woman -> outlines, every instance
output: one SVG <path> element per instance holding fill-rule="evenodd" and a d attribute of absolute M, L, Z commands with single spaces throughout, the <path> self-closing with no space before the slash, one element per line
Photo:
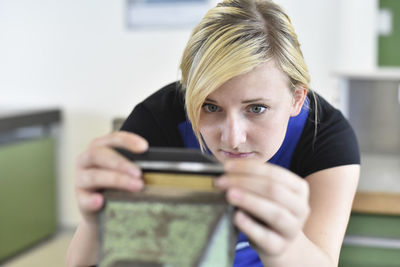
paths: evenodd
<path fill-rule="evenodd" d="M 88 266 L 96 264 L 97 254 L 97 229 L 96 214 L 104 201 L 97 190 L 104 188 L 112 188 L 137 192 L 143 188 L 140 169 L 114 152 L 110 147 L 117 146 L 139 153 L 145 151 L 149 146 L 195 147 L 210 151 L 217 160 L 225 164 L 226 173 L 216 181 L 215 186 L 226 191 L 227 200 L 238 208 L 233 221 L 240 231 L 234 266 L 337 266 L 340 250 L 359 176 L 359 152 L 353 131 L 340 112 L 309 90 L 309 76 L 296 35 L 289 19 L 281 8 L 268 0 L 226 0 L 210 10 L 194 30 L 183 55 L 181 66 L 182 76 L 181 81 L 164 87 L 137 106 L 122 127 L 122 131 L 96 139 L 78 159 L 76 183 L 77 198 L 83 219 L 78 228 L 69 248 L 68 259 L 69 266 Z"/>

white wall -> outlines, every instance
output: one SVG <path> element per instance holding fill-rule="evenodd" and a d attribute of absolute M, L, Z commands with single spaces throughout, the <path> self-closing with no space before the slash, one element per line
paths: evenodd
<path fill-rule="evenodd" d="M 316 0 L 305 0 L 301 1 L 291 0 L 281 0 L 279 1 L 286 10 L 291 19 L 297 33 L 298 37 L 311 77 L 311 88 L 321 94 L 328 99 L 332 100 L 335 96 L 333 82 L 330 76 L 330 70 L 334 68 L 336 63 L 334 59 L 337 52 L 335 47 L 338 34 L 338 26 L 336 18 L 337 14 L 341 12 L 337 1 L 331 0 L 320 1 Z"/>
<path fill-rule="evenodd" d="M 87 145 L 92 138 L 110 132 L 112 117 L 128 115 L 135 104 L 154 90 L 178 77 L 178 64 L 181 52 L 190 34 L 190 30 L 135 32 L 126 31 L 124 23 L 124 1 L 106 0 L 95 0 L 81 1 L 62 0 L 56 1 L 0 0 L 0 107 L 15 106 L 60 106 L 63 111 L 63 126 L 60 155 L 59 204 L 62 225 L 75 225 L 79 219 L 73 192 L 74 166 L 76 157 Z"/>
<path fill-rule="evenodd" d="M 338 14 L 338 31 L 337 50 L 339 53 L 336 60 L 337 62 L 337 68 L 341 71 L 353 70 L 364 71 L 368 71 L 377 68 L 377 16 L 379 5 L 377 0 L 340 0 L 340 14 Z"/>
<path fill-rule="evenodd" d="M 136 103 L 161 86 L 178 78 L 178 67 L 180 56 L 190 33 L 190 29 L 149 31 L 127 31 L 124 24 L 125 0 L 60 0 L 56 1 L 44 0 L 0 0 L 0 107 L 15 106 L 59 106 L 63 111 L 63 123 L 59 161 L 60 174 L 58 184 L 60 219 L 62 226 L 75 226 L 79 220 L 79 213 L 76 207 L 73 188 L 74 166 L 77 155 L 83 151 L 92 138 L 109 132 L 112 118 L 116 116 L 127 116 Z M 371 48 L 371 40 L 367 39 L 367 49 L 361 50 L 357 47 L 347 47 L 351 33 L 347 27 L 347 23 L 352 23 L 352 15 L 356 13 L 360 20 L 370 21 L 357 9 L 372 5 L 376 0 L 353 0 L 350 11 L 344 7 L 348 1 L 290 0 L 279 0 L 291 17 L 298 34 L 312 77 L 312 87 L 329 99 L 335 100 L 336 89 L 331 74 L 333 70 L 347 64 L 348 56 L 358 52 L 351 66 L 365 65 L 362 60 Z"/>

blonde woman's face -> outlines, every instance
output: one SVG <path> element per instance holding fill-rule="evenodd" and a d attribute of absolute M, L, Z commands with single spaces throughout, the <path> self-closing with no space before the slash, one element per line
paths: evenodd
<path fill-rule="evenodd" d="M 206 98 L 201 111 L 199 125 L 200 132 L 207 146 L 220 163 L 233 158 L 251 158 L 266 162 L 275 154 L 281 145 L 285 136 L 289 118 L 298 114 L 304 101 L 306 93 L 306 89 L 296 90 L 296 94 L 291 93 L 288 87 L 288 78 L 271 60 L 257 67 L 250 72 L 233 78 L 224 84 Z"/>

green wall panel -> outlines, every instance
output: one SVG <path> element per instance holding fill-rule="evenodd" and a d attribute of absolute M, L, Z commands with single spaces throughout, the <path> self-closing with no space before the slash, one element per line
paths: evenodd
<path fill-rule="evenodd" d="M 0 145 L 0 257 L 0 261 L 5 258 L 11 256 L 21 250 L 50 235 L 55 232 L 56 226 L 55 163 L 55 140 L 51 138 L 38 139 L 18 142 L 4 145 Z"/>
<path fill-rule="evenodd" d="M 400 216 L 382 215 L 363 214 L 357 213 L 352 213 L 346 233 L 348 235 L 368 236 L 375 237 L 392 238 L 396 238 L 400 239 Z"/>
<path fill-rule="evenodd" d="M 389 9 L 392 13 L 392 33 L 387 36 L 378 36 L 378 66 L 400 66 L 400 0 L 379 0 L 379 9 Z"/>
<path fill-rule="evenodd" d="M 395 249 L 373 248 L 369 247 L 349 246 L 343 246 L 341 252 L 339 267 L 396 267 L 400 266 L 400 250 Z"/>
<path fill-rule="evenodd" d="M 354 245 L 344 244 L 342 247 L 339 266 L 344 267 L 396 267 L 400 266 L 400 248 L 388 248 L 367 246 L 367 244 L 361 245 Z M 352 213 L 346 233 L 347 236 L 356 236 L 387 239 L 390 240 L 400 240 L 400 216 L 370 214 Z"/>

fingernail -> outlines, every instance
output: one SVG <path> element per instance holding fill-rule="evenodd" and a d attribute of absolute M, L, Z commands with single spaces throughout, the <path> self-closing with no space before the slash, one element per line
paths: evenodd
<path fill-rule="evenodd" d="M 134 190 L 137 190 L 142 188 L 143 186 L 143 181 L 141 180 L 135 179 L 131 179 L 129 182 L 129 187 Z"/>
<path fill-rule="evenodd" d="M 247 218 L 245 214 L 243 212 L 239 211 L 237 211 L 235 215 L 235 219 L 239 224 L 245 222 Z"/>
<path fill-rule="evenodd" d="M 228 179 L 223 177 L 219 178 L 215 181 L 216 188 L 217 187 L 222 189 L 227 187 L 228 185 Z"/>
<path fill-rule="evenodd" d="M 230 199 L 234 202 L 236 202 L 236 203 L 240 201 L 242 197 L 242 193 L 238 190 L 236 189 L 232 189 L 228 191 L 228 195 L 229 199 Z"/>
<path fill-rule="evenodd" d="M 102 197 L 98 195 L 94 195 L 96 196 L 92 197 L 91 201 L 93 206 L 98 207 L 100 206 L 102 201 Z"/>
<path fill-rule="evenodd" d="M 133 167 L 130 167 L 128 170 L 129 174 L 134 177 L 136 178 L 141 177 L 141 170 L 137 168 Z"/>

